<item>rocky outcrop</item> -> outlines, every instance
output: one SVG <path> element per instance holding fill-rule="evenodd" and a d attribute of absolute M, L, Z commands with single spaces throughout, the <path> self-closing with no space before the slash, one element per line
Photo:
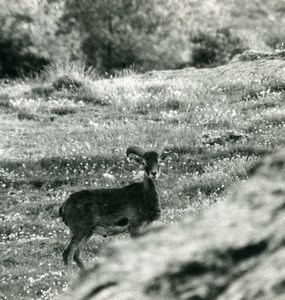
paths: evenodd
<path fill-rule="evenodd" d="M 274 52 L 262 52 L 251 50 L 247 50 L 242 53 L 243 54 L 237 55 L 238 60 L 243 61 L 250 61 L 263 59 L 264 60 L 285 59 L 285 50 L 277 50 Z"/>
<path fill-rule="evenodd" d="M 102 254 L 102 262 L 98 263 L 77 282 L 61 299 L 92 299 L 96 300 L 117 299 L 125 300 L 142 299 L 217 299 L 221 300 L 250 299 L 284 299 L 285 291 L 285 149 L 266 158 L 252 169 L 251 176 L 247 182 L 237 187 L 225 202 L 212 207 L 197 217 L 186 219 L 180 223 L 167 227 L 156 227 L 151 231 L 134 241 L 128 240 L 109 247 Z"/>
<path fill-rule="evenodd" d="M 235 130 L 223 130 L 225 131 L 217 130 L 208 130 L 201 135 L 201 139 L 202 143 L 210 145 L 217 145 L 215 144 L 222 145 L 232 142 L 233 143 L 247 140 L 247 136 L 244 132 Z"/>
<path fill-rule="evenodd" d="M 285 78 L 285 50 L 281 50 L 273 52 L 261 52 L 250 50 L 248 50 L 239 55 L 236 55 L 229 64 L 219 66 L 215 68 L 211 68 L 195 69 L 194 67 L 190 67 L 180 70 L 175 70 L 153 71 L 144 73 L 136 76 L 135 79 L 149 80 L 149 86 L 156 80 L 163 81 L 163 84 L 173 84 L 173 80 L 179 80 L 179 84 L 186 86 L 193 86 L 195 90 L 203 84 L 205 85 L 207 89 L 211 88 L 212 83 L 215 82 L 216 85 L 233 83 L 235 82 L 239 85 L 249 86 L 254 85 L 259 81 L 261 86 L 266 85 L 268 81 L 273 81 L 284 82 Z M 269 80 L 264 80 L 265 77 Z"/>

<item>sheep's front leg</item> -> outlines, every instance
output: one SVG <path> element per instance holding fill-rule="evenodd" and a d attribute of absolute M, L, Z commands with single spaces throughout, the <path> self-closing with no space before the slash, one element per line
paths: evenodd
<path fill-rule="evenodd" d="M 128 228 L 128 230 L 132 239 L 137 237 L 142 234 L 143 229 L 147 223 L 145 222 L 137 224 L 130 224 Z"/>

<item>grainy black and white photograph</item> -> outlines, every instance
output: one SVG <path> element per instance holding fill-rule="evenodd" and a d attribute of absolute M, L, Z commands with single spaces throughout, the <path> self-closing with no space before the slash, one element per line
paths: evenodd
<path fill-rule="evenodd" d="M 285 0 L 0 0 L 0 300 L 285 300 Z"/>

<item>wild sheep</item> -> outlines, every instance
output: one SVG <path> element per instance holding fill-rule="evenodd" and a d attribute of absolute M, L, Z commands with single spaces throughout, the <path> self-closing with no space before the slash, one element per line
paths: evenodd
<path fill-rule="evenodd" d="M 59 209 L 59 214 L 63 221 L 69 228 L 71 232 L 71 242 L 63 253 L 63 257 L 64 263 L 67 267 L 68 274 L 72 273 L 72 260 L 74 260 L 80 269 L 85 268 L 81 258 L 81 253 L 90 238 L 94 233 L 99 235 L 106 236 L 116 235 L 128 231 L 132 237 L 136 237 L 144 226 L 160 218 L 161 210 L 157 185 L 157 180 L 160 174 L 160 160 L 165 158 L 169 154 L 166 152 L 160 155 L 154 151 L 143 151 L 143 149 L 137 146 L 133 146 L 128 148 L 126 153 L 128 158 L 131 154 L 135 160 L 144 166 L 144 177 L 143 182 L 133 183 L 122 188 L 106 189 L 84 190 L 71 194 Z"/>

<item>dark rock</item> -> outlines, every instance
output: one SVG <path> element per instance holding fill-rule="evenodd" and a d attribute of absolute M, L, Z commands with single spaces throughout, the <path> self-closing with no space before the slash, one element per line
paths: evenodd
<path fill-rule="evenodd" d="M 64 295 L 59 299 L 92 299 L 96 300 L 117 299 L 125 300 L 138 299 L 217 299 L 221 300 L 236 299 L 284 299 L 285 287 L 285 158 L 285 149 L 266 158 L 252 170 L 252 174 L 246 183 L 236 187 L 231 196 L 224 202 L 214 206 L 199 216 L 186 219 L 179 223 L 152 231 L 133 241 L 122 241 L 106 249 L 102 255 L 102 262 L 98 263 L 80 278 L 76 284 Z"/>
<path fill-rule="evenodd" d="M 223 145 L 229 142 L 235 142 L 247 139 L 247 135 L 244 133 L 240 131 L 232 130 L 220 131 L 210 130 L 208 131 L 203 133 L 202 136 L 202 142 L 205 144 L 214 145 L 216 144 Z"/>

